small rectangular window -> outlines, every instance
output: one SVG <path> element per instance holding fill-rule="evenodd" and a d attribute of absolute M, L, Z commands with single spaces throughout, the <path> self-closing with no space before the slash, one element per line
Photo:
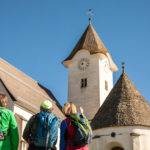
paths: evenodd
<path fill-rule="evenodd" d="M 81 78 L 81 88 L 87 87 L 87 78 L 83 78 L 82 80 Z"/>
<path fill-rule="evenodd" d="M 108 91 L 108 83 L 105 79 L 105 90 Z"/>

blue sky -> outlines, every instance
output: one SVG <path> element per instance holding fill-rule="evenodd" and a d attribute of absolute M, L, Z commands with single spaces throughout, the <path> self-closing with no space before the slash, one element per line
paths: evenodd
<path fill-rule="evenodd" d="M 92 20 L 92 24 L 101 39 L 110 53 L 113 59 L 120 69 L 118 72 L 114 73 L 114 83 L 116 82 L 121 74 L 121 62 L 125 60 L 126 66 L 126 73 L 144 97 L 150 104 L 150 94 L 149 90 L 150 84 L 150 71 L 149 67 L 150 63 L 150 0 L 54 0 L 0 0 L 0 57 L 16 67 L 52 91 L 52 92 L 61 104 L 63 104 L 67 101 L 68 87 L 68 71 L 61 63 L 69 54 L 71 52 L 88 25 L 88 9 L 92 9 L 93 13 Z"/>

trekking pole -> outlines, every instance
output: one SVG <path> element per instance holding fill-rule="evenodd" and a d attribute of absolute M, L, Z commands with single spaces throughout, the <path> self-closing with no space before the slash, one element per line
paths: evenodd
<path fill-rule="evenodd" d="M 45 150 L 47 150 L 48 146 L 49 134 L 50 136 L 49 131 L 48 129 L 46 140 L 46 145 Z"/>

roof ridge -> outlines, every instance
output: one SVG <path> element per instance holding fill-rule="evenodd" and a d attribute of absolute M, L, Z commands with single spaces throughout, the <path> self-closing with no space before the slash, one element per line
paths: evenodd
<path fill-rule="evenodd" d="M 91 24 L 90 23 L 89 28 L 93 31 L 91 33 L 93 36 L 96 42 L 95 43 L 98 48 L 98 42 L 99 42 L 96 37 L 96 36 L 100 39 L 96 32 Z M 95 34 L 96 34 L 96 35 L 95 36 Z"/>
<path fill-rule="evenodd" d="M 100 41 L 103 47 L 104 46 L 106 48 L 104 44 L 97 33 L 92 25 L 90 27 L 92 28 L 90 29 L 94 31 L 92 33 L 94 37 L 95 38 L 97 47 L 99 48 L 99 45 L 98 45 Z"/>

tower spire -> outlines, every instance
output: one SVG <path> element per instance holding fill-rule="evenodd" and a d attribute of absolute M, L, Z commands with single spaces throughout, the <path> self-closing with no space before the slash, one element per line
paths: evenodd
<path fill-rule="evenodd" d="M 89 24 L 91 24 L 92 17 L 92 13 L 90 8 L 88 12 L 89 16 Z"/>
<path fill-rule="evenodd" d="M 125 62 L 122 62 L 122 70 L 124 74 L 125 72 Z"/>

